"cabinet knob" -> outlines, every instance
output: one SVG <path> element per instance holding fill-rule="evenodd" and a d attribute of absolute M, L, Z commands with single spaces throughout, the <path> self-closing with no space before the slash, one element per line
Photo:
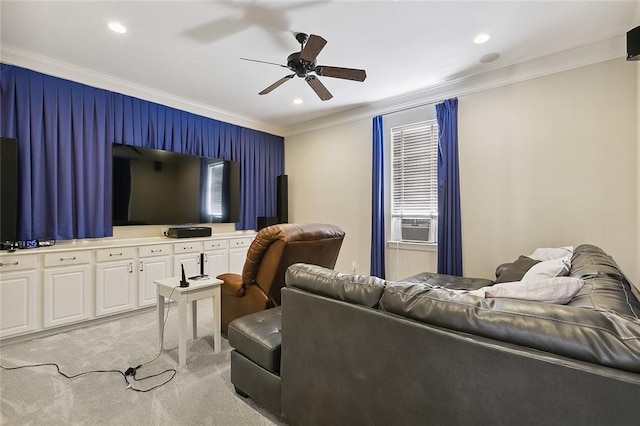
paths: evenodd
<path fill-rule="evenodd" d="M 8 266 L 13 265 L 15 266 L 19 264 L 19 262 L 17 261 L 9 263 L 0 263 L 0 267 L 4 266 Z"/>
<path fill-rule="evenodd" d="M 72 256 L 74 257 L 60 257 L 60 261 L 62 262 L 63 261 L 72 261 L 76 260 L 76 256 Z"/>
<path fill-rule="evenodd" d="M 111 257 L 118 256 L 122 256 L 123 254 L 123 252 L 120 252 L 116 253 L 109 253 L 110 258 Z"/>
<path fill-rule="evenodd" d="M 140 272 L 144 271 L 144 262 L 142 261 L 140 261 L 140 267 L 139 271 L 142 271 Z"/>

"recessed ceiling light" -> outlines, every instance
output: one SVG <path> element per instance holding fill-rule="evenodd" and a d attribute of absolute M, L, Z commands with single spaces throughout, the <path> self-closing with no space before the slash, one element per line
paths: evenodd
<path fill-rule="evenodd" d="M 491 37 L 490 35 L 485 33 L 480 33 L 482 34 L 478 34 L 473 40 L 474 43 L 478 44 L 482 44 L 488 41 Z"/>
<path fill-rule="evenodd" d="M 293 103 L 296 104 L 302 104 L 303 102 L 303 100 L 299 98 L 297 98 L 293 100 Z"/>
<path fill-rule="evenodd" d="M 111 22 L 108 24 L 108 28 L 113 31 L 117 33 L 122 34 L 126 33 L 127 31 L 126 27 L 125 27 L 121 24 L 117 22 Z"/>

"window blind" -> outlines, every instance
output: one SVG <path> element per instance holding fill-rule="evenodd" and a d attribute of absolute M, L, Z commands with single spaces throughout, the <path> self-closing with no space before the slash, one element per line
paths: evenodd
<path fill-rule="evenodd" d="M 223 179 L 224 164 L 220 162 L 208 165 L 207 176 L 207 215 L 217 218 L 221 218 L 223 215 L 222 201 L 223 195 L 222 193 L 223 189 L 222 185 Z"/>
<path fill-rule="evenodd" d="M 437 166 L 438 144 L 438 126 L 436 120 L 391 128 L 392 146 L 392 216 L 401 217 L 436 217 L 438 209 L 437 198 Z"/>

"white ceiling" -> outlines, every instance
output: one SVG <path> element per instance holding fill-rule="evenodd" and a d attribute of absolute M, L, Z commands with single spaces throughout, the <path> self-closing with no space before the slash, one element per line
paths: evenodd
<path fill-rule="evenodd" d="M 9 1 L 1 0 L 1 41 L 3 48 L 45 57 L 199 104 L 283 129 L 320 117 L 403 94 L 620 36 L 637 25 L 638 1 L 406 1 L 149 1 Z M 319 77 L 334 96 L 332 100 L 322 102 L 301 78 L 294 78 L 264 97 L 257 93 L 290 72 L 279 66 L 243 61 L 240 57 L 285 64 L 287 56 L 300 48 L 293 34 L 297 32 L 322 35 L 328 42 L 318 57 L 318 64 L 365 69 L 368 77 L 363 83 L 324 77 Z M 107 22 L 117 20 L 129 29 L 121 36 L 107 29 Z M 471 40 L 481 31 L 492 35 L 487 43 L 477 46 Z M 499 53 L 499 60 L 482 64 L 478 59 L 490 53 Z M 293 98 L 302 98 L 302 105 L 293 105 Z"/>

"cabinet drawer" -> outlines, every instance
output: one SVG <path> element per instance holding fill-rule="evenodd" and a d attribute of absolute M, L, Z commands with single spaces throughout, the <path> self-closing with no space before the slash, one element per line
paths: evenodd
<path fill-rule="evenodd" d="M 152 245 L 139 247 L 138 252 L 139 257 L 143 257 L 156 256 L 162 255 L 171 254 L 171 244 L 159 244 L 157 245 Z"/>
<path fill-rule="evenodd" d="M 91 257 L 91 251 L 74 251 L 72 252 L 64 252 L 45 254 L 44 259 L 44 267 L 58 266 L 79 264 L 90 263 Z"/>
<path fill-rule="evenodd" d="M 229 244 L 228 240 L 213 240 L 211 241 L 205 241 L 204 244 L 204 249 L 205 251 L 209 250 L 213 250 L 228 249 L 229 245 Z"/>
<path fill-rule="evenodd" d="M 103 249 L 96 250 L 96 259 L 98 262 L 105 261 L 112 261 L 124 259 L 132 259 L 135 255 L 135 248 L 131 247 L 122 247 L 118 248 Z"/>
<path fill-rule="evenodd" d="M 185 242 L 183 243 L 178 243 L 174 244 L 174 253 L 178 254 L 181 253 L 191 253 L 200 252 L 203 250 L 203 246 L 202 242 Z"/>
<path fill-rule="evenodd" d="M 4 256 L 0 257 L 0 272 L 28 269 L 32 269 L 36 267 L 36 255 L 12 255 L 10 256 Z"/>
<path fill-rule="evenodd" d="M 245 237 L 241 238 L 234 238 L 229 240 L 229 248 L 249 247 L 253 241 L 253 237 Z"/>

